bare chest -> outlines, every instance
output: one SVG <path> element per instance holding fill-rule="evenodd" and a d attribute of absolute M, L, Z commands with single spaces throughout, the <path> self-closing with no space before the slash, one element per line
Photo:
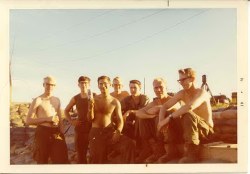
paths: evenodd
<path fill-rule="evenodd" d="M 111 100 L 104 100 L 100 101 L 95 101 L 95 112 L 100 114 L 104 114 L 105 115 L 113 113 L 114 109 L 115 109 L 115 105 L 113 104 Z"/>
<path fill-rule="evenodd" d="M 37 112 L 38 116 L 50 116 L 57 115 L 57 112 L 59 108 L 59 102 L 56 101 L 52 99 L 43 99 L 39 102 L 41 103 L 39 104 Z"/>
<path fill-rule="evenodd" d="M 207 110 L 207 105 L 206 101 L 203 101 L 200 105 L 193 110 L 193 112 L 194 112 L 199 115 L 205 111 Z M 194 102 L 195 96 L 197 94 L 190 95 L 186 94 L 185 93 L 184 98 L 183 100 L 184 104 L 190 104 L 188 103 L 192 104 Z"/>

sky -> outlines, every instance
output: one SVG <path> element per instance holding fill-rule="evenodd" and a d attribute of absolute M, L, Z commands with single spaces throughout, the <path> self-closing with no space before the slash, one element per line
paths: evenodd
<path fill-rule="evenodd" d="M 237 66 L 236 9 L 201 9 L 105 9 L 93 10 L 89 9 L 47 10 L 29 10 L 11 9 L 10 14 L 10 53 L 12 80 L 13 85 L 12 102 L 31 102 L 36 97 L 43 93 L 43 78 L 48 75 L 55 76 L 57 83 L 54 94 L 61 99 L 62 107 L 66 106 L 70 99 L 79 92 L 77 78 L 82 75 L 91 77 L 91 88 L 94 92 L 99 93 L 97 86 L 97 78 L 102 75 L 107 75 L 112 79 L 118 75 L 123 79 L 124 89 L 129 91 L 129 81 L 133 79 L 140 80 L 146 86 L 141 90 L 152 99 L 154 95 L 152 84 L 153 78 L 162 77 L 166 79 L 168 92 L 177 92 L 182 89 L 178 82 L 178 69 L 191 67 L 197 72 L 197 86 L 200 87 L 202 83 L 202 75 L 207 75 L 207 83 L 213 95 L 224 94 L 230 98 L 232 92 L 237 92 Z"/>

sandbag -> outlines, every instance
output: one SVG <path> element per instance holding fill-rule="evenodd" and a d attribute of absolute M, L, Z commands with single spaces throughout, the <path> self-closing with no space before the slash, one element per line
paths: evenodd
<path fill-rule="evenodd" d="M 237 134 L 237 127 L 235 126 L 230 126 L 222 125 L 224 126 L 220 126 L 220 129 L 222 133 L 226 133 Z"/>
<path fill-rule="evenodd" d="M 215 133 L 221 133 L 222 132 L 220 128 L 221 127 L 216 126 L 215 125 L 213 129 Z"/>
<path fill-rule="evenodd" d="M 221 113 L 220 116 L 222 119 L 236 119 L 237 117 L 237 110 L 235 110 L 229 109 L 231 110 L 226 110 Z"/>
<path fill-rule="evenodd" d="M 213 112 L 212 114 L 213 120 L 220 120 L 221 118 L 221 112 Z"/>
<path fill-rule="evenodd" d="M 235 118 L 231 119 L 225 120 L 225 125 L 233 126 L 237 126 L 237 118 Z"/>
<path fill-rule="evenodd" d="M 235 134 L 217 134 L 217 138 L 226 143 L 237 143 L 237 135 Z"/>
<path fill-rule="evenodd" d="M 234 119 L 217 119 L 213 120 L 215 126 L 216 125 L 220 125 L 218 126 L 222 125 L 235 126 L 237 126 L 237 119 L 233 118 Z"/>

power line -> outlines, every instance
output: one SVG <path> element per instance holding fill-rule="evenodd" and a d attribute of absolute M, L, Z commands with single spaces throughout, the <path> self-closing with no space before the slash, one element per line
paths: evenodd
<path fill-rule="evenodd" d="M 100 56 L 111 53 L 116 51 L 133 45 L 141 42 L 156 36 L 166 31 L 174 28 L 192 19 L 193 18 L 198 16 L 204 13 L 209 10 L 204 10 L 189 17 L 185 19 L 180 21 L 173 25 L 165 28 L 157 32 L 153 33 L 152 34 L 147 36 L 143 38 L 130 43 L 124 45 L 107 51 L 90 56 L 88 56 L 81 58 L 73 59 L 69 60 L 61 61 L 48 62 L 46 65 L 54 63 L 59 63 L 70 62 L 81 61 L 94 58 Z"/>
<path fill-rule="evenodd" d="M 12 75 L 13 77 L 12 70 L 12 63 L 15 46 L 15 44 L 16 38 L 14 34 L 14 38 L 13 45 L 10 55 L 9 66 L 9 80 L 10 94 L 10 103 L 12 103 Z"/>
<path fill-rule="evenodd" d="M 157 14 L 163 12 L 161 11 L 165 11 L 167 9 L 163 9 L 159 10 L 155 12 L 148 15 L 142 17 L 138 19 L 130 21 L 121 25 L 114 27 L 105 31 L 101 32 L 88 36 L 87 37 L 75 40 L 74 40 L 67 42 L 62 43 L 55 46 L 45 48 L 38 50 L 41 51 L 45 51 L 51 49 L 60 47 L 66 45 L 79 42 L 82 41 L 84 41 L 89 40 L 93 38 L 98 37 L 105 34 L 119 29 L 134 23 L 144 20 Z"/>
<path fill-rule="evenodd" d="M 39 71 L 45 69 L 42 67 L 55 63 L 61 63 L 70 62 L 83 61 L 89 59 L 91 59 L 102 56 L 103 55 L 111 53 L 124 48 L 131 46 L 146 40 L 156 36 L 160 34 L 161 33 L 176 27 L 182 24 L 183 23 L 188 21 L 195 17 L 200 15 L 204 13 L 209 10 L 205 10 L 203 11 L 202 11 L 182 20 L 171 26 L 165 28 L 157 32 L 153 33 L 152 34 L 147 36 L 143 38 L 130 43 L 124 45 L 116 48 L 99 53 L 94 55 L 88 56 L 86 56 L 82 58 L 77 58 L 72 60 L 56 61 L 51 62 L 47 62 L 39 67 L 37 70 L 36 68 L 37 72 L 39 68 Z M 66 70 L 68 69 L 64 68 L 64 72 Z"/>
<path fill-rule="evenodd" d="M 42 40 L 51 38 L 59 34 L 61 34 L 70 30 L 75 27 L 83 24 L 87 24 L 87 23 L 91 22 L 96 19 L 112 12 L 114 10 L 108 10 L 98 15 L 93 17 L 93 18 L 88 19 L 85 21 L 74 24 L 68 27 L 63 30 L 58 31 L 51 33 L 44 37 L 39 39 L 37 42 L 41 42 Z"/>

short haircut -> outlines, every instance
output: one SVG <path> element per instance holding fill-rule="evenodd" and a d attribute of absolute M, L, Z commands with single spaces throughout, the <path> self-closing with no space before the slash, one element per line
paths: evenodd
<path fill-rule="evenodd" d="M 188 77 L 190 77 L 195 78 L 196 76 L 196 72 L 191 68 L 184 68 L 186 69 L 182 69 L 178 70 L 179 74 L 186 75 Z"/>
<path fill-rule="evenodd" d="M 153 83 L 156 82 L 162 82 L 166 87 L 166 80 L 164 78 L 158 77 L 154 79 L 153 82 Z"/>
<path fill-rule="evenodd" d="M 54 77 L 52 76 L 46 76 L 45 78 L 44 76 L 44 80 L 43 78 L 44 82 L 47 80 L 49 80 L 51 84 L 54 84 L 55 86 L 56 82 L 56 81 Z"/>
<path fill-rule="evenodd" d="M 120 77 L 118 76 L 114 78 L 113 81 L 115 80 L 120 81 L 122 81 Z"/>
<path fill-rule="evenodd" d="M 130 80 L 130 83 L 137 84 L 140 88 L 141 86 L 141 82 L 138 80 Z"/>
<path fill-rule="evenodd" d="M 107 76 L 102 76 L 98 77 L 98 84 L 99 82 L 99 81 L 104 79 L 108 80 L 109 83 L 111 83 L 111 81 L 109 77 Z"/>
<path fill-rule="evenodd" d="M 113 83 L 116 81 L 120 83 L 122 86 L 123 82 L 122 79 L 118 76 L 113 79 Z"/>
<path fill-rule="evenodd" d="M 90 82 L 90 78 L 86 76 L 81 76 L 78 78 L 78 82 L 85 81 L 86 81 Z"/>

